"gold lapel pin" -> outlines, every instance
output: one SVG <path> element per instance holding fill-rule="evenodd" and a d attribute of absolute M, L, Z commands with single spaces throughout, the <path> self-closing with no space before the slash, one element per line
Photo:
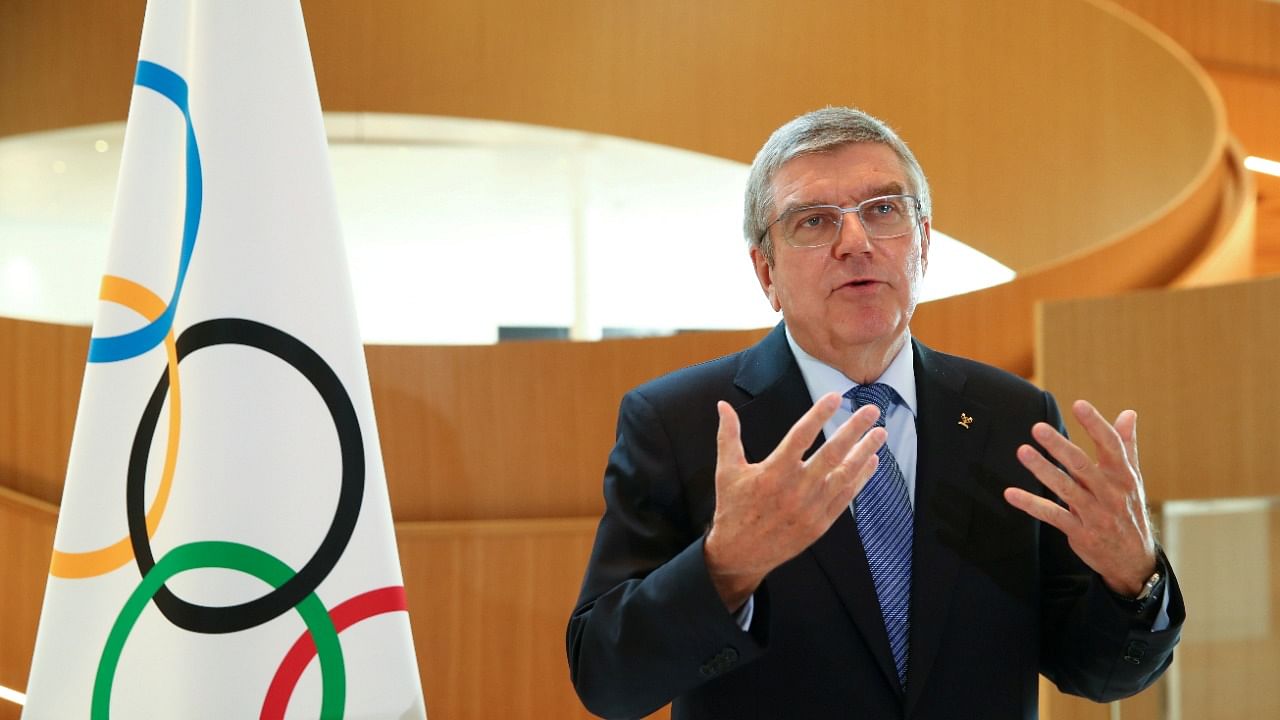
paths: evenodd
<path fill-rule="evenodd" d="M 974 420 L 974 418 L 962 412 L 959 419 L 958 424 L 965 429 L 969 429 Z"/>

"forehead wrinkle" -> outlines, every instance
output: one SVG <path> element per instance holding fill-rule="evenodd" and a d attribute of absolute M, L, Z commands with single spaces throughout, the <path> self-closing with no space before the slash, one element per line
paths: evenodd
<path fill-rule="evenodd" d="M 822 199 L 809 199 L 805 196 L 800 196 L 805 199 L 794 198 L 788 199 L 784 206 L 779 209 L 779 216 L 791 211 L 816 206 L 823 206 L 852 207 L 866 200 L 887 195 L 898 195 L 907 193 L 907 188 L 904 183 L 897 181 L 891 181 L 873 186 L 869 189 L 851 196 L 848 206 L 841 206 L 842 201 L 837 201 Z"/>

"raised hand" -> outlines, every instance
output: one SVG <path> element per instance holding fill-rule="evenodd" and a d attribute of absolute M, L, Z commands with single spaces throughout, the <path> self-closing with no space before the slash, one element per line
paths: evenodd
<path fill-rule="evenodd" d="M 1006 488 L 1005 497 L 1010 504 L 1063 532 L 1077 555 L 1098 574 L 1112 591 L 1128 597 L 1137 596 L 1157 565 L 1156 549 L 1146 502 L 1137 451 L 1136 411 L 1122 411 L 1112 426 L 1090 403 L 1082 400 L 1073 403 L 1072 412 L 1093 441 L 1098 458 L 1095 463 L 1087 454 L 1048 424 L 1036 423 L 1031 434 L 1060 465 L 1060 469 L 1028 444 L 1018 447 L 1017 459 L 1066 504 L 1066 508 L 1052 501 L 1017 488 Z"/>
<path fill-rule="evenodd" d="M 737 611 L 773 569 L 800 553 L 826 532 L 870 478 L 877 464 L 876 453 L 887 437 L 883 427 L 869 431 L 879 414 L 873 404 L 862 407 L 806 461 L 802 455 L 840 404 L 840 396 L 832 392 L 822 398 L 797 421 L 774 451 L 760 463 L 747 463 L 741 441 L 739 420 L 733 408 L 725 402 L 718 403 L 719 425 L 717 438 L 716 505 L 712 526 L 704 545 L 705 560 L 716 588 L 729 611 Z"/>

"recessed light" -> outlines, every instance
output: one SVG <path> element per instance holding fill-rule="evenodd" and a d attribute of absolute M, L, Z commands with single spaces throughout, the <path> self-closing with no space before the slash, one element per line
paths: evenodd
<path fill-rule="evenodd" d="M 1270 175 L 1280 177 L 1280 162 L 1255 156 L 1249 156 L 1244 161 L 1244 166 L 1248 169 L 1252 171 Z"/>
<path fill-rule="evenodd" d="M 26 698 L 25 694 L 19 692 L 3 686 L 0 686 L 0 699 L 9 701 L 21 705 L 25 705 Z"/>

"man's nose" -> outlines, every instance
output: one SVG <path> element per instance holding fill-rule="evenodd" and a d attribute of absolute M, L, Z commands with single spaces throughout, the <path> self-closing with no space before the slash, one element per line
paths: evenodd
<path fill-rule="evenodd" d="M 870 253 L 872 249 L 871 241 L 856 212 L 847 212 L 842 215 L 842 221 L 837 233 L 837 237 L 832 247 L 833 254 L 837 257 L 859 253 Z"/>

